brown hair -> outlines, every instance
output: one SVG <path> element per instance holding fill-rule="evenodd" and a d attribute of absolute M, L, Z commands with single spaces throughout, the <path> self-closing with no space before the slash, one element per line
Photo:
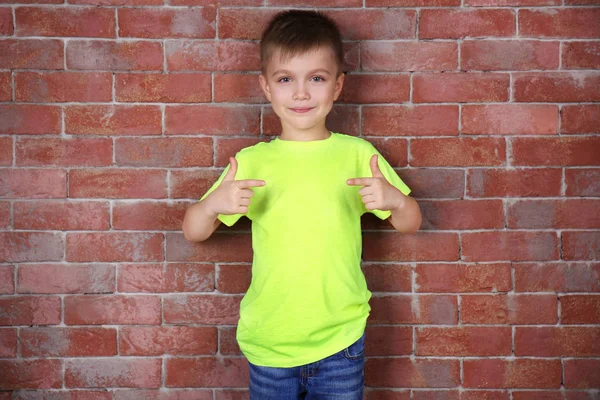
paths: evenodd
<path fill-rule="evenodd" d="M 343 46 L 339 29 L 335 22 L 321 12 L 308 10 L 289 10 L 278 13 L 273 17 L 264 31 L 260 43 L 261 69 L 264 74 L 269 61 L 275 51 L 279 49 L 282 58 L 287 59 L 323 46 L 330 46 L 338 64 L 338 76 L 342 71 L 344 60 Z"/>

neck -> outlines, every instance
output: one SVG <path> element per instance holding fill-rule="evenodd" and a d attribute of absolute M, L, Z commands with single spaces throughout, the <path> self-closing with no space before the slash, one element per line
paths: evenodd
<path fill-rule="evenodd" d="M 280 137 L 281 140 L 298 141 L 305 141 L 324 140 L 330 137 L 330 132 L 324 124 L 323 125 L 314 127 L 310 129 L 304 130 L 299 130 L 289 127 L 283 127 Z"/>

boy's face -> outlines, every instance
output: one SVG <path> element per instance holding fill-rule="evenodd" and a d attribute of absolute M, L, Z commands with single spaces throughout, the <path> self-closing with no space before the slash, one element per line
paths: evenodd
<path fill-rule="evenodd" d="M 332 108 L 334 101 L 338 99 L 342 89 L 344 78 L 344 73 L 337 77 L 338 67 L 332 51 L 329 47 L 322 47 L 299 55 L 282 62 L 279 50 L 275 51 L 268 64 L 265 72 L 258 78 L 266 96 L 271 103 L 274 111 L 279 116 L 284 131 L 296 132 L 316 129 L 319 130 L 325 128 L 325 119 Z"/>

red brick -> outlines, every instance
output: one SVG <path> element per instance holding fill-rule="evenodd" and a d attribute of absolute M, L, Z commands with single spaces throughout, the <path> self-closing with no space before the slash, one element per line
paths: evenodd
<path fill-rule="evenodd" d="M 561 115 L 561 133 L 586 134 L 600 133 L 600 124 L 597 123 L 600 121 L 600 105 L 594 104 L 590 104 L 588 105 L 566 105 L 562 107 L 560 115 Z"/>
<path fill-rule="evenodd" d="M 69 69 L 82 70 L 104 70 L 108 71 L 121 70 L 143 70 L 162 71 L 164 66 L 164 60 L 162 43 L 146 41 L 127 41 L 121 42 L 89 40 L 84 41 L 80 40 L 69 40 L 66 46 L 66 64 Z"/>
<path fill-rule="evenodd" d="M 408 265 L 392 264 L 372 264 L 370 263 L 363 268 L 364 275 L 369 289 L 374 292 L 411 292 L 412 268 Z"/>
<path fill-rule="evenodd" d="M 520 391 L 513 391 L 513 400 L 564 400 L 563 393 L 558 389 L 554 391 L 534 390 Z"/>
<path fill-rule="evenodd" d="M 222 293 L 230 293 L 234 294 L 241 293 L 245 293 L 248 289 L 250 285 L 252 276 L 251 271 L 251 264 L 250 266 L 234 264 L 233 265 L 221 264 L 218 267 L 219 275 L 218 273 L 219 278 L 215 283 L 215 289 Z"/>
<path fill-rule="evenodd" d="M 558 320 L 558 300 L 556 295 L 499 294 L 501 295 L 462 295 L 461 308 L 461 322 L 465 324 L 516 324 L 520 325 L 529 324 L 555 324 Z"/>
<path fill-rule="evenodd" d="M 259 82 L 258 74 L 214 74 L 214 86 L 215 102 L 251 103 L 269 103 L 263 92 Z"/>
<path fill-rule="evenodd" d="M 600 101 L 600 72 L 596 71 L 570 71 L 566 72 L 551 72 L 513 73 L 513 96 L 515 102 L 579 102 Z"/>
<path fill-rule="evenodd" d="M 517 134 L 521 135 L 526 134 L 558 134 L 559 111 L 557 105 L 547 105 L 507 104 L 505 105 L 465 105 L 462 109 L 462 121 L 461 125 L 463 134 L 497 134 L 510 135 Z"/>
<path fill-rule="evenodd" d="M 57 261 L 63 259 L 64 243 L 61 235 L 57 233 L 45 232 L 0 232 L 0 258 L 5 262 L 38 261 Z"/>
<path fill-rule="evenodd" d="M 116 100 L 120 102 L 161 102 L 170 103 L 207 102 L 211 101 L 212 96 L 211 81 L 211 75 L 203 73 L 201 74 L 186 73 L 182 74 L 117 74 L 115 81 Z"/>
<path fill-rule="evenodd" d="M 600 165 L 600 137 L 567 137 L 563 136 L 558 138 L 535 137 L 533 138 L 519 137 L 512 140 L 513 159 L 512 164 L 517 165 L 538 166 L 536 165 L 557 166 L 575 166 Z"/>
<path fill-rule="evenodd" d="M 175 6 L 191 6 L 198 5 L 203 6 L 214 5 L 226 7 L 235 6 L 260 6 L 264 5 L 264 0 L 169 0 L 168 4 Z"/>
<path fill-rule="evenodd" d="M 361 63 L 363 71 L 397 71 L 401 72 L 414 71 L 433 71 L 456 70 L 458 67 L 458 47 L 456 43 L 446 42 L 388 42 L 366 41 L 361 44 Z M 425 0 L 414 0 L 415 2 Z"/>
<path fill-rule="evenodd" d="M 72 293 L 92 293 L 113 292 L 115 287 L 115 270 L 114 266 L 107 264 L 69 264 L 46 263 L 42 264 L 21 264 L 18 271 L 18 293 L 43 293 L 50 294 L 55 293 L 59 294 Z"/>
<path fill-rule="evenodd" d="M 593 196 L 600 197 L 600 169 L 582 168 L 572 169 L 567 167 L 565 170 L 566 194 L 568 196 Z"/>
<path fill-rule="evenodd" d="M 537 291 L 546 292 L 550 291 L 555 292 L 600 292 L 600 264 L 568 263 L 560 262 L 562 263 L 549 263 L 531 264 L 523 263 L 515 264 L 515 290 L 519 292 L 533 292 Z"/>
<path fill-rule="evenodd" d="M 206 137 L 194 138 L 168 137 L 166 138 L 120 138 L 116 139 L 115 148 L 115 157 L 116 165 L 133 166 L 168 167 L 185 167 L 208 166 L 212 165 L 213 147 L 213 139 Z"/>
<path fill-rule="evenodd" d="M 170 358 L 166 359 L 165 370 L 165 387 L 237 387 L 244 388 L 248 387 L 249 382 L 248 377 L 248 363 L 244 358 L 218 357 L 204 357 L 200 358 Z"/>
<path fill-rule="evenodd" d="M 208 240 L 200 243 L 191 243 L 184 238 L 183 234 L 177 233 L 167 234 L 166 261 L 205 262 L 213 261 L 226 262 L 251 262 L 253 257 L 251 235 L 247 234 L 239 234 L 233 235 L 229 234 L 217 233 L 213 234 Z M 241 229 L 243 222 L 239 220 L 236 224 L 236 229 Z M 227 228 L 227 232 L 231 232 L 231 228 Z"/>
<path fill-rule="evenodd" d="M 62 114 L 60 106 L 46 105 L 12 104 L 2 104 L 0 107 L 0 133 L 5 134 L 16 134 L 20 135 L 27 134 L 57 134 L 61 132 Z"/>
<path fill-rule="evenodd" d="M 9 230 L 11 227 L 11 203 L 7 201 L 3 201 L 5 202 L 0 202 L 0 229 L 5 230 Z M 1 290 L 1 283 L 0 285 L 0 292 Z M 1 145 L 2 141 L 0 141 Z"/>
<path fill-rule="evenodd" d="M 385 232 L 365 232 L 364 237 L 363 259 L 366 261 L 405 261 L 409 262 L 420 261 L 457 261 L 459 256 L 458 251 L 458 236 L 453 233 L 432 233 L 424 232 L 413 235 L 405 235 L 394 232 L 389 233 Z"/>
<path fill-rule="evenodd" d="M 0 72 L 0 101 L 7 102 L 12 101 L 12 94 L 11 71 L 5 72 Z"/>
<path fill-rule="evenodd" d="M 9 328 L 2 328 L 0 331 L 0 357 L 7 358 L 17 358 L 17 339 L 18 341 L 17 329 Z M 0 267 L 0 275 L 3 268 Z"/>
<path fill-rule="evenodd" d="M 260 54 L 258 44 L 254 42 L 244 41 L 214 41 L 178 40 L 176 41 L 167 41 L 166 46 L 167 67 L 169 71 L 253 71 L 260 70 Z M 243 25 L 247 25 L 247 20 Z"/>
<path fill-rule="evenodd" d="M 18 201 L 14 203 L 14 229 L 37 230 L 108 230 L 110 227 L 110 207 L 108 202 L 76 202 L 60 200 L 61 201 L 34 201 L 20 202 Z"/>
<path fill-rule="evenodd" d="M 256 106 L 226 106 L 204 105 L 184 105 L 180 106 L 167 106 L 165 112 L 165 134 L 200 134 L 221 135 L 238 135 L 243 134 L 258 135 L 260 130 L 260 108 Z"/>
<path fill-rule="evenodd" d="M 244 148 L 255 145 L 261 141 L 265 141 L 265 138 L 224 138 L 216 138 L 216 143 L 215 148 L 216 152 L 214 165 L 220 167 L 226 167 L 229 163 L 229 157 L 234 156 L 239 151 Z"/>
<path fill-rule="evenodd" d="M 506 146 L 504 138 L 488 138 L 420 138 L 411 140 L 411 157 L 410 162 L 411 166 L 484 166 L 503 165 L 506 161 Z"/>
<path fill-rule="evenodd" d="M 458 359 L 426 359 L 394 358 L 378 357 L 365 360 L 365 384 L 369 386 L 376 386 L 396 388 L 404 388 L 408 387 L 415 388 L 441 388 L 456 387 L 460 385 L 460 364 Z M 388 371 L 384 374 L 380 371 Z M 390 399 L 393 397 L 386 397 Z"/>
<path fill-rule="evenodd" d="M 420 202 L 420 206 L 423 220 L 420 230 L 457 230 L 504 228 L 504 209 L 502 200 L 445 200 L 443 201 L 424 201 Z"/>
<path fill-rule="evenodd" d="M 460 6 L 461 4 L 459 0 L 366 0 L 366 7 L 420 7 L 443 6 Z"/>
<path fill-rule="evenodd" d="M 594 295 L 569 295 L 565 296 L 560 296 L 561 310 L 561 324 L 597 324 L 600 320 L 600 296 Z"/>
<path fill-rule="evenodd" d="M 465 261 L 497 261 L 501 260 L 520 261 L 530 261 L 555 260 L 559 258 L 559 242 L 555 232 L 532 231 L 493 231 L 491 232 L 481 232 L 473 233 L 467 232 L 462 234 L 462 259 Z"/>
<path fill-rule="evenodd" d="M 154 9 L 132 8 L 118 8 L 119 32 L 119 37 L 164 38 L 193 38 L 198 39 L 215 37 L 216 15 L 216 11 L 214 7 L 200 7 L 196 8 L 158 8 Z"/>
<path fill-rule="evenodd" d="M 402 171 L 402 178 L 412 190 L 411 195 L 417 198 L 460 198 L 464 196 L 465 185 L 464 170 L 443 168 L 444 169 L 416 168 L 412 167 Z"/>
<path fill-rule="evenodd" d="M 74 328 L 50 327 L 37 327 L 33 328 L 22 328 L 20 334 L 20 339 L 23 357 L 71 357 L 112 356 L 117 356 L 117 332 L 115 328 L 96 328 L 92 327 Z M 89 344 L 93 342 L 93 346 Z"/>
<path fill-rule="evenodd" d="M 563 254 L 562 258 L 566 260 L 597 260 L 600 256 L 600 232 L 596 231 L 566 231 L 562 233 L 562 242 Z"/>
<path fill-rule="evenodd" d="M 44 325 L 59 324 L 61 321 L 61 298 L 58 296 L 17 296 L 15 297 L 0 297 L 0 309 L 4 310 L 0 316 L 0 325 Z M 0 377 L 7 376 L 0 373 Z M 3 389 L 6 386 L 2 385 Z"/>
<path fill-rule="evenodd" d="M 183 294 L 181 295 L 174 295 L 164 299 L 164 322 L 170 324 L 182 323 L 217 324 L 236 324 L 239 318 L 239 304 L 243 296 L 194 295 Z"/>
<path fill-rule="evenodd" d="M 560 200 L 521 200 L 508 203 L 507 216 L 508 228 L 518 229 L 583 228 L 594 228 L 600 226 L 600 200 L 586 199 L 564 199 Z"/>
<path fill-rule="evenodd" d="M 133 6 L 154 5 L 161 6 L 165 4 L 164 0 L 69 0 L 69 4 L 92 5 L 99 6 L 97 5 L 116 6 Z M 173 0 L 168 3 L 173 4 Z M 200 1 L 206 1 L 202 0 Z"/>
<path fill-rule="evenodd" d="M 379 138 L 369 138 L 369 140 L 373 145 L 389 163 L 393 167 L 405 167 L 408 163 L 408 140 L 397 138 Z"/>
<path fill-rule="evenodd" d="M 562 5 L 562 0 L 465 0 L 464 5 L 467 6 L 498 6 L 502 7 L 511 6 L 541 6 L 558 5 Z"/>
<path fill-rule="evenodd" d="M 147 202 L 143 201 L 133 202 L 127 201 L 113 204 L 113 221 L 112 228 L 116 230 L 181 230 L 181 226 L 186 210 L 191 205 L 187 202 L 159 202 L 151 201 Z"/>
<path fill-rule="evenodd" d="M 74 169 L 69 172 L 69 197 L 75 198 L 166 198 L 167 192 L 166 171 L 159 170 L 127 169 L 122 168 L 116 169 Z"/>
<path fill-rule="evenodd" d="M 164 260 L 163 248 L 163 233 L 157 233 L 109 232 L 97 232 L 95 233 L 68 233 L 66 243 L 66 257 L 68 261 L 83 262 L 104 261 L 108 262 L 119 261 L 160 261 Z"/>
<path fill-rule="evenodd" d="M 458 320 L 458 312 L 457 297 L 448 295 L 434 295 L 414 294 L 412 295 L 397 295 L 375 296 L 370 299 L 370 304 L 372 308 L 370 315 L 370 323 L 376 324 L 457 324 Z"/>
<path fill-rule="evenodd" d="M 49 36 L 82 37 L 91 37 L 116 38 L 116 28 L 115 13 L 113 9 L 92 7 L 15 7 L 16 29 L 16 36 Z"/>
<path fill-rule="evenodd" d="M 467 40 L 461 43 L 461 69 L 466 70 L 531 70 L 558 69 L 559 65 L 559 54 L 560 42 L 545 42 L 534 40 L 513 40 L 509 41 L 503 40 Z"/>
<path fill-rule="evenodd" d="M 160 293 L 185 292 L 212 292 L 215 288 L 215 274 L 213 265 L 205 263 L 202 264 L 168 263 L 165 268 L 163 263 L 159 263 L 131 264 L 121 263 L 118 268 L 118 292 L 137 292 Z"/>
<path fill-rule="evenodd" d="M 136 136 L 143 135 L 160 135 L 162 131 L 162 114 L 160 106 L 152 105 L 126 105 L 117 104 L 113 105 L 78 105 L 66 106 L 65 111 L 65 131 L 69 134 L 118 135 L 132 135 Z"/>
<path fill-rule="evenodd" d="M 445 292 L 449 293 L 460 292 L 507 292 L 512 289 L 510 264 L 506 263 L 492 264 L 442 264 L 437 263 L 433 264 L 417 264 L 415 271 L 415 291 L 420 292 Z"/>
<path fill-rule="evenodd" d="M 64 139 L 54 138 L 40 138 L 42 139 L 19 138 L 16 142 L 15 152 L 16 162 L 16 166 L 63 166 L 67 167 L 80 166 L 107 166 L 112 165 L 112 157 L 113 147 L 112 140 L 107 138 L 68 138 Z"/>
<path fill-rule="evenodd" d="M 520 356 L 559 357 L 592 356 L 598 356 L 600 353 L 600 342 L 598 342 L 598 335 L 600 335 L 600 327 L 563 327 L 549 326 L 547 327 L 516 327 L 515 340 L 515 355 Z"/>
<path fill-rule="evenodd" d="M 12 8 L 6 7 L 0 9 L 0 35 L 4 35 L 8 36 L 13 35 L 13 25 Z"/>
<path fill-rule="evenodd" d="M 521 168 L 506 170 L 508 169 L 469 169 L 467 180 L 467 192 L 470 197 L 559 197 L 561 193 L 562 172 L 561 169 L 549 169 Z"/>
<path fill-rule="evenodd" d="M 63 384 L 62 376 L 63 364 L 63 360 L 57 359 L 38 359 L 34 360 L 0 360 L 0 386 L 4 390 L 43 389 L 48 389 L 52 388 L 57 389 L 62 388 Z"/>
<path fill-rule="evenodd" d="M 0 169 L 0 196 L 5 199 L 16 198 L 63 198 L 67 197 L 66 184 L 66 171 L 57 169 L 44 168 L 46 169 Z M 22 184 L 27 181 L 27 185 Z"/>
<path fill-rule="evenodd" d="M 450 72 L 446 73 L 429 73 L 415 74 L 413 78 L 413 102 L 417 103 L 430 102 L 496 102 L 509 100 L 509 89 L 510 79 L 508 74 L 500 73 L 458 72 Z"/>
<path fill-rule="evenodd" d="M 437 327 L 416 327 L 416 356 L 493 356 L 510 355 L 512 351 L 511 346 L 511 340 L 512 336 L 511 327 L 477 327 L 470 326 L 466 327 L 439 328 Z"/>
<path fill-rule="evenodd" d="M 64 69 L 64 46 L 62 40 L 50 39 L 4 39 L 0 41 L 0 68 L 15 69 Z"/>
<path fill-rule="evenodd" d="M 261 38 L 262 31 L 266 28 L 269 19 L 281 10 L 261 8 L 226 8 L 219 10 L 218 33 L 218 38 L 235 39 L 247 39 L 256 40 Z"/>
<path fill-rule="evenodd" d="M 503 9 L 469 10 L 447 10 L 425 9 L 421 10 L 419 22 L 419 39 L 426 39 L 440 38 L 451 39 L 456 39 L 468 37 L 514 37 L 516 30 L 516 13 L 512 10 Z"/>
<path fill-rule="evenodd" d="M 65 360 L 65 366 L 64 381 L 66 388 L 95 387 L 123 387 L 130 388 L 134 387 L 149 388 L 159 388 L 161 385 L 161 371 L 162 359 L 158 358 L 95 358 L 90 359 L 71 359 Z"/>
<path fill-rule="evenodd" d="M 564 359 L 564 386 L 567 388 L 579 388 L 584 389 L 600 387 L 600 360 L 596 359 Z"/>
<path fill-rule="evenodd" d="M 15 293 L 15 284 L 14 273 L 15 267 L 11 265 L 0 265 L 0 294 L 11 294 Z"/>
<path fill-rule="evenodd" d="M 523 9 L 519 10 L 519 33 L 521 37 L 529 37 L 542 38 L 546 37 L 557 38 L 596 38 L 600 37 L 600 25 L 597 23 L 600 18 L 600 8 L 577 9 L 577 8 L 545 8 L 540 10 L 530 9 Z"/>
<path fill-rule="evenodd" d="M 410 98 L 410 77 L 407 75 L 385 74 L 367 75 L 351 75 L 346 76 L 342 93 L 338 101 L 344 103 L 356 103 L 360 104 L 377 103 L 397 103 L 408 102 Z"/>
<path fill-rule="evenodd" d="M 358 105 L 346 105 L 335 103 L 333 107 L 326 119 L 326 126 L 332 131 L 357 136 L 360 134 L 360 118 Z M 266 135 L 279 135 L 282 129 L 280 120 L 270 106 L 262 109 L 263 119 L 262 132 Z"/>
<path fill-rule="evenodd" d="M 584 41 L 577 41 L 575 42 L 563 42 L 562 55 L 562 62 L 564 68 L 571 69 L 600 69 L 600 42 Z"/>
<path fill-rule="evenodd" d="M 217 331 L 216 327 L 159 326 L 125 326 L 120 328 L 119 335 L 119 354 L 127 356 L 144 356 L 181 355 L 185 356 L 194 355 L 212 355 L 216 354 L 217 348 Z"/>
<path fill-rule="evenodd" d="M 463 368 L 464 374 L 463 387 L 472 388 L 560 388 L 562 371 L 561 366 L 561 360 L 557 359 L 548 360 L 540 359 L 517 359 L 513 360 L 493 359 L 484 359 L 472 360 L 464 360 Z"/>
<path fill-rule="evenodd" d="M 353 7 L 362 7 L 363 5 L 362 0 L 267 0 L 265 5 L 270 6 L 305 6 L 328 7 L 342 7 L 346 8 Z"/>
<path fill-rule="evenodd" d="M 117 324 L 121 325 L 132 324 L 157 325 L 161 323 L 161 300 L 158 296 L 144 295 L 87 295 L 72 295 L 64 297 L 64 320 L 66 325 L 88 325 Z"/>
<path fill-rule="evenodd" d="M 363 117 L 362 121 L 363 131 L 363 135 L 402 136 L 458 136 L 458 107 L 454 105 L 420 105 L 414 106 L 363 106 L 362 111 Z"/>
<path fill-rule="evenodd" d="M 369 356 L 379 356 L 410 355 L 413 351 L 413 331 L 412 327 L 400 326 L 368 326 L 366 329 L 366 335 L 369 339 L 365 341 L 365 353 Z"/>
<path fill-rule="evenodd" d="M 15 93 L 16 101 L 23 102 L 94 102 L 111 101 L 112 97 L 112 77 L 110 73 L 92 72 L 87 73 L 79 72 L 62 71 L 58 72 L 18 72 L 14 74 Z"/>

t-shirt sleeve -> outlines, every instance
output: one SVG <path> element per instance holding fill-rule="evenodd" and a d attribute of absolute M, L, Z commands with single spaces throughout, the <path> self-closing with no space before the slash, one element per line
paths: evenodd
<path fill-rule="evenodd" d="M 218 214 L 218 218 L 221 222 L 230 227 L 242 216 L 245 214 Z M 230 164 L 229 163 L 220 176 L 217 180 L 199 200 L 200 201 L 204 200 L 206 197 L 220 185 L 230 168 Z M 238 169 L 236 175 L 236 179 L 240 180 L 240 164 L 238 159 Z"/>
<path fill-rule="evenodd" d="M 378 165 L 380 170 L 389 183 L 391 184 L 399 190 L 405 195 L 409 195 L 411 189 L 405 184 L 385 158 L 380 153 L 373 145 L 369 143 L 370 144 L 368 153 L 365 161 L 363 161 L 361 165 L 366 166 L 364 176 L 369 177 L 373 176 L 370 166 L 370 160 L 374 153 L 378 155 Z M 365 207 L 363 202 L 364 211 L 372 213 L 382 220 L 386 219 L 391 216 L 391 211 L 387 210 L 370 210 Z"/>

